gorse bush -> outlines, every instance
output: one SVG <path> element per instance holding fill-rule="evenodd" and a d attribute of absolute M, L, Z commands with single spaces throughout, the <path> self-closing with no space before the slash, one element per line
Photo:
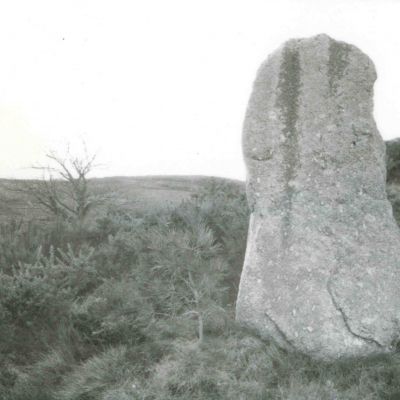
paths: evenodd
<path fill-rule="evenodd" d="M 213 179 L 209 184 L 193 196 L 192 200 L 184 203 L 172 211 L 171 222 L 173 226 L 182 226 L 188 229 L 201 223 L 213 232 L 214 239 L 220 246 L 223 257 L 229 266 L 226 272 L 225 279 L 225 285 L 228 289 L 229 301 L 232 305 L 236 298 L 244 257 L 246 247 L 249 212 L 245 194 L 240 186 L 234 186 L 228 183 L 222 183 Z"/>
<path fill-rule="evenodd" d="M 128 349 L 124 346 L 107 349 L 100 354 L 92 357 L 84 363 L 76 367 L 70 374 L 66 376 L 66 383 L 63 387 L 57 394 L 57 398 L 61 400 L 95 400 L 99 399 L 104 392 L 127 380 L 133 383 L 137 378 L 135 368 L 135 362 L 129 358 Z"/>
<path fill-rule="evenodd" d="M 67 252 L 51 249 L 49 256 L 43 256 L 39 248 L 35 255 L 36 260 L 33 264 L 20 263 L 12 269 L 12 273 L 0 272 L 0 311 L 4 329 L 0 330 L 2 351 L 14 357 L 29 359 L 30 354 L 40 352 L 57 342 L 58 336 L 69 322 L 71 317 L 71 308 L 75 302 L 97 284 L 97 274 L 89 260 L 94 250 L 88 247 L 82 248 L 76 255 L 69 245 Z"/>
<path fill-rule="evenodd" d="M 75 326 L 86 340 L 107 346 L 121 343 L 128 344 L 135 344 L 143 342 L 146 338 L 146 332 L 154 319 L 154 313 L 152 305 L 142 296 L 141 291 L 136 282 L 131 278 L 119 280 L 110 279 L 106 281 L 91 294 L 79 302 L 75 302 L 72 312 Z"/>
<path fill-rule="evenodd" d="M 178 206 L 151 213 L 136 214 L 116 207 L 81 225 L 57 220 L 49 223 L 13 222 L 0 226 L 0 379 L 0 400 L 98 400 L 241 399 L 293 399 L 379 400 L 400 398 L 400 359 L 398 355 L 372 360 L 326 364 L 313 361 L 300 354 L 290 354 L 238 327 L 234 321 L 234 305 L 245 250 L 248 220 L 248 210 L 244 193 L 234 185 L 211 181 L 209 185 Z"/>
<path fill-rule="evenodd" d="M 0 263 L 2 272 L 11 272 L 12 267 L 21 262 L 33 262 L 37 257 L 36 252 L 45 240 L 46 233 L 37 225 L 31 222 L 26 224 L 22 221 L 12 220 L 8 223 L 4 223 L 0 225 Z"/>

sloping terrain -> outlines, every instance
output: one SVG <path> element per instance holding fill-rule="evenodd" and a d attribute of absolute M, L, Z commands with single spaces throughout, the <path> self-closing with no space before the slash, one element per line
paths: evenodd
<path fill-rule="evenodd" d="M 128 210 L 143 212 L 150 210 L 154 211 L 178 204 L 203 188 L 210 182 L 221 183 L 225 182 L 244 189 L 244 182 L 223 178 L 199 176 L 142 176 L 140 177 L 121 177 L 91 178 L 90 183 L 93 192 L 106 195 L 110 199 L 109 203 Z M 0 221 L 12 219 L 41 219 L 45 217 L 41 208 L 36 205 L 34 199 L 19 190 L 30 181 L 0 179 Z"/>

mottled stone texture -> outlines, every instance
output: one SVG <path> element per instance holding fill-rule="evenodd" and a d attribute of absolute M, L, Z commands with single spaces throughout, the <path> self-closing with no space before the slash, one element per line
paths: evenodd
<path fill-rule="evenodd" d="M 247 251 L 237 301 L 237 320 L 254 329 L 265 338 L 273 338 L 284 347 L 306 353 L 318 359 L 331 360 L 346 357 L 366 356 L 391 351 L 399 336 L 400 300 L 400 236 L 385 189 L 385 145 L 378 132 L 373 117 L 373 85 L 376 78 L 375 69 L 370 59 L 354 46 L 333 40 L 324 34 L 307 39 L 290 40 L 270 56 L 258 71 L 244 124 L 243 149 L 248 172 L 247 191 L 251 212 Z"/>

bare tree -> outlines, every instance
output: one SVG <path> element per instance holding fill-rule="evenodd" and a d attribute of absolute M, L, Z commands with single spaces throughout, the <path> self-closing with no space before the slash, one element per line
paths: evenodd
<path fill-rule="evenodd" d="M 42 179 L 25 181 L 12 190 L 26 194 L 30 201 L 36 204 L 56 218 L 60 218 L 64 220 L 76 222 L 80 224 L 84 222 L 92 209 L 96 206 L 104 202 L 106 196 L 99 194 L 95 194 L 92 189 L 88 175 L 92 172 L 96 165 L 94 163 L 97 155 L 89 156 L 85 147 L 85 153 L 83 157 L 79 157 L 71 155 L 68 149 L 66 157 L 61 157 L 53 151 L 46 155 L 49 161 L 48 166 L 37 166 L 32 168 L 42 171 Z"/>

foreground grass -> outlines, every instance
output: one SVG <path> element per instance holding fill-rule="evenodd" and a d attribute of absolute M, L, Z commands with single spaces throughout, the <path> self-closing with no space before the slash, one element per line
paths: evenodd
<path fill-rule="evenodd" d="M 328 364 L 314 361 L 301 354 L 288 353 L 238 326 L 234 322 L 234 302 L 244 254 L 248 213 L 243 192 L 219 183 L 210 186 L 177 207 L 150 214 L 135 214 L 113 210 L 103 215 L 99 215 L 84 227 L 57 221 L 49 225 L 5 223 L 0 228 L 0 400 L 114 400 L 225 399 L 345 400 L 362 399 L 371 400 L 400 399 L 400 354 L 372 359 Z M 202 318 L 204 339 L 199 340 L 199 314 Z"/>
<path fill-rule="evenodd" d="M 4 399 L 108 399 L 153 399 L 286 399 L 295 400 L 344 399 L 397 399 L 400 395 L 400 356 L 396 356 L 359 362 L 324 364 L 313 361 L 299 354 L 287 354 L 270 343 L 266 343 L 236 327 L 231 327 L 228 333 L 218 336 L 209 336 L 201 345 L 194 340 L 176 340 L 171 342 L 161 358 L 144 371 L 138 363 L 137 349 L 126 346 L 118 346 L 107 349 L 83 362 L 75 364 L 60 353 L 52 352 L 22 373 L 20 372 L 9 395 L 3 393 Z"/>

